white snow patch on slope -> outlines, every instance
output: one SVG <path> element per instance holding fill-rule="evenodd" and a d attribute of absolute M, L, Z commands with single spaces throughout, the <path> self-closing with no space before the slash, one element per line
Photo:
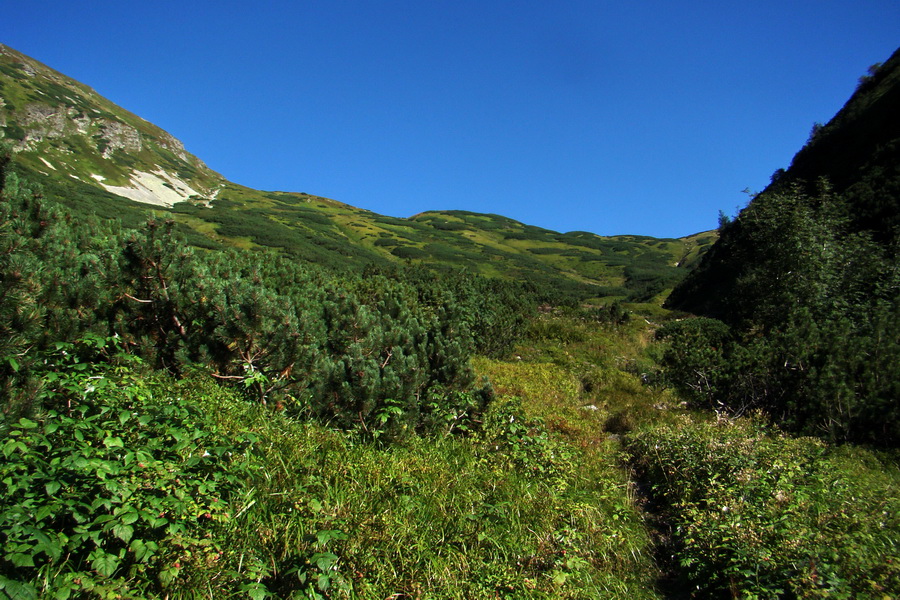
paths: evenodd
<path fill-rule="evenodd" d="M 174 204 L 185 200 L 192 195 L 199 195 L 199 193 L 182 180 L 161 170 L 150 172 L 136 171 L 131 175 L 131 186 L 112 186 L 99 183 L 108 191 L 135 201 L 159 206 L 170 207 Z"/>

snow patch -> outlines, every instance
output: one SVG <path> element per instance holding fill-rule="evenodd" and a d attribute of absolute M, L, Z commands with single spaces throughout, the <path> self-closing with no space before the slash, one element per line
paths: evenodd
<path fill-rule="evenodd" d="M 186 200 L 190 196 L 200 194 L 179 178 L 160 170 L 150 172 L 135 171 L 131 177 L 130 186 L 112 186 L 100 183 L 107 191 L 130 199 L 135 201 L 159 206 L 170 207 L 176 203 Z"/>
<path fill-rule="evenodd" d="M 43 157 L 39 157 L 42 162 L 48 167 L 53 170 L 56 170 L 56 167 L 44 158 Z"/>

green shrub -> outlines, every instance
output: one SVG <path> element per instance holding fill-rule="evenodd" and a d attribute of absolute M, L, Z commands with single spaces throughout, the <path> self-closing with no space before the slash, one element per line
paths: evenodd
<path fill-rule="evenodd" d="M 727 344 L 717 346 L 711 363 L 701 367 L 699 354 L 692 364 L 698 371 L 719 372 L 724 365 L 729 372 L 715 383 L 715 402 L 736 413 L 753 406 L 764 410 L 775 420 L 797 433 L 818 435 L 833 441 L 853 441 L 895 448 L 900 441 L 900 410 L 896 401 L 900 380 L 887 374 L 900 372 L 900 346 L 896 334 L 900 321 L 900 272 L 896 244 L 889 239 L 896 233 L 884 229 L 890 221 L 886 214 L 863 227 L 858 220 L 867 208 L 879 213 L 889 205 L 890 178 L 870 182 L 873 196 L 863 203 L 851 193 L 836 196 L 823 181 L 817 194 L 806 194 L 799 185 L 778 185 L 754 198 L 735 221 L 724 224 L 720 240 L 698 269 L 669 297 L 674 306 L 721 319 L 733 329 Z M 685 380 L 683 367 L 673 362 L 674 379 Z"/>
<path fill-rule="evenodd" d="M 730 340 L 730 330 L 727 325 L 714 319 L 704 318 L 691 318 L 667 323 L 656 332 L 656 339 L 666 342 L 662 360 L 667 381 L 688 399 L 701 407 L 719 409 L 724 405 L 721 397 L 722 389 L 729 375 L 726 354 L 726 346 Z"/>
<path fill-rule="evenodd" d="M 654 495 L 661 500 L 675 540 L 671 550 L 688 586 L 704 596 L 721 595 L 754 598 L 887 598 L 900 591 L 900 470 L 871 452 L 849 447 L 830 447 L 815 438 L 791 438 L 767 428 L 752 418 L 734 421 L 688 422 L 643 431 L 628 438 L 627 445 L 642 475 L 651 483 Z"/>
<path fill-rule="evenodd" d="M 85 363 L 72 363 L 47 374 L 44 405 L 54 407 L 32 419 L 22 417 L 10 426 L 0 446 L 4 461 L 0 465 L 0 589 L 15 598 L 103 596 L 114 592 L 122 597 L 160 596 L 188 585 L 199 585 L 194 575 L 220 560 L 223 550 L 220 542 L 207 534 L 234 514 L 233 498 L 250 471 L 245 455 L 255 439 L 251 436 L 224 436 L 214 429 L 191 401 L 173 401 L 180 388 L 164 378 L 148 379 L 129 369 L 104 374 Z M 217 393 L 208 386 L 204 393 Z"/>
<path fill-rule="evenodd" d="M 405 260 L 414 259 L 423 259 L 429 256 L 427 252 L 419 248 L 411 246 L 399 246 L 394 248 L 391 252 L 394 256 Z"/>
<path fill-rule="evenodd" d="M 41 353 L 57 342 L 70 343 L 87 335 L 114 336 L 153 367 L 179 375 L 198 365 L 212 369 L 219 380 L 236 387 L 247 397 L 259 403 L 278 402 L 290 407 L 290 411 L 385 439 L 423 431 L 440 419 L 428 405 L 436 394 L 446 394 L 449 415 L 469 392 L 480 398 L 467 362 L 473 350 L 472 331 L 498 345 L 508 344 L 521 317 L 506 310 L 522 303 L 502 301 L 488 311 L 474 312 L 476 302 L 491 303 L 490 298 L 477 296 L 477 285 L 452 287 L 433 276 L 429 283 L 333 272 L 290 261 L 275 253 L 197 252 L 177 236 L 174 218 L 151 219 L 139 230 L 125 230 L 108 223 L 76 219 L 31 190 L 3 164 L 4 201 L 0 206 L 0 267 L 6 275 L 0 283 L 0 398 L 5 419 L 28 415 L 33 408 Z M 339 244 L 324 237 L 311 246 Z"/>

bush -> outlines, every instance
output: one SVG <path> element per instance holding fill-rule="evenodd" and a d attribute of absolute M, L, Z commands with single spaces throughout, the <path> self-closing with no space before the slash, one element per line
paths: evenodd
<path fill-rule="evenodd" d="M 423 259 L 429 256 L 427 252 L 419 248 L 410 246 L 399 246 L 394 248 L 390 253 L 397 257 L 406 260 L 417 259 Z"/>
<path fill-rule="evenodd" d="M 900 409 L 895 401 L 900 383 L 886 373 L 900 372 L 900 344 L 895 333 L 900 325 L 900 273 L 897 249 L 878 228 L 862 229 L 856 220 L 860 209 L 850 196 L 838 197 L 823 183 L 818 195 L 807 195 L 798 188 L 777 189 L 756 197 L 734 222 L 727 224 L 718 243 L 698 270 L 670 298 L 676 306 L 721 318 L 733 331 L 714 340 L 696 339 L 688 350 L 684 334 L 672 336 L 672 354 L 667 363 L 673 381 L 698 401 L 698 394 L 707 396 L 705 403 L 738 413 L 754 406 L 797 433 L 818 435 L 834 441 L 854 441 L 895 448 L 900 441 Z"/>
<path fill-rule="evenodd" d="M 222 556 L 221 542 L 205 535 L 236 512 L 232 500 L 251 470 L 246 455 L 255 438 L 251 436 L 222 436 L 190 401 L 172 402 L 175 394 L 192 394 L 188 385 L 177 386 L 165 377 L 146 378 L 127 368 L 109 374 L 76 362 L 47 374 L 44 404 L 54 407 L 33 420 L 23 417 L 11 425 L 0 447 L 4 459 L 0 467 L 0 548 L 0 589 L 15 598 L 102 596 L 116 592 L 121 597 L 160 596 L 199 582 L 191 580 L 197 570 L 216 564 Z M 203 393 L 218 393 L 207 385 Z"/>
<path fill-rule="evenodd" d="M 683 320 L 669 322 L 657 331 L 656 338 L 666 343 L 662 358 L 665 371 L 666 380 L 696 405 L 707 408 L 721 408 L 724 404 L 721 397 L 722 389 L 729 375 L 724 349 L 730 340 L 730 328 L 719 320 L 704 318 L 691 318 Z"/>
<path fill-rule="evenodd" d="M 732 422 L 689 422 L 642 431 L 626 440 L 639 471 L 652 485 L 654 495 L 663 502 L 665 518 L 670 522 L 675 541 L 671 549 L 686 580 L 685 584 L 705 596 L 720 595 L 754 598 L 798 597 L 885 598 L 900 590 L 900 473 L 896 466 L 863 449 L 831 447 L 816 439 L 787 437 L 760 424 L 756 419 L 742 419 Z"/>
<path fill-rule="evenodd" d="M 112 338 L 154 367 L 178 376 L 197 366 L 208 367 L 219 381 L 236 387 L 253 402 L 281 404 L 296 414 L 312 416 L 342 427 L 387 439 L 427 429 L 434 411 L 426 405 L 436 393 L 446 394 L 449 413 L 465 393 L 480 394 L 468 364 L 473 345 L 472 328 L 466 315 L 476 296 L 432 278 L 430 293 L 414 282 L 325 271 L 309 265 L 293 263 L 275 253 L 197 252 L 178 237 L 174 219 L 151 219 L 139 231 L 72 217 L 26 187 L 3 163 L 4 202 L 0 205 L 0 265 L 5 275 L 0 282 L 0 401 L 5 419 L 32 415 L 42 351 L 92 335 Z M 481 313 L 498 334 L 518 317 L 494 319 L 504 313 L 497 309 Z M 497 335 L 500 344 L 508 343 L 508 335 Z"/>

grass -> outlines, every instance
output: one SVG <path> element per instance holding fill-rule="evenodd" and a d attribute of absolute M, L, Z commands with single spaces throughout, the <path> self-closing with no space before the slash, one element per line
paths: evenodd
<path fill-rule="evenodd" d="M 270 544 L 287 552 L 275 559 L 260 547 L 257 561 L 289 565 L 322 548 L 310 543 L 318 531 L 339 531 L 347 535 L 328 550 L 340 559 L 334 585 L 361 597 L 458 598 L 487 597 L 520 598 L 654 598 L 655 569 L 650 544 L 617 444 L 603 428 L 608 410 L 583 410 L 580 405 L 604 396 L 641 394 L 637 376 L 614 369 L 588 393 L 570 364 L 557 364 L 552 353 L 540 356 L 541 349 L 532 347 L 530 361 L 476 359 L 476 371 L 492 378 L 497 396 L 479 432 L 467 437 L 416 438 L 390 449 L 355 443 L 343 435 L 309 424 L 280 423 L 276 432 L 268 414 L 259 413 L 260 422 L 240 416 L 240 427 L 266 427 L 267 454 L 274 457 L 255 497 L 283 498 L 283 508 L 254 508 L 245 518 L 257 520 L 260 541 L 274 531 Z M 607 341 L 622 340 L 617 331 L 592 329 Z M 601 340 L 589 336 L 574 353 L 596 347 Z M 290 515 L 291 508 L 314 520 L 310 525 Z M 290 585 L 276 576 L 271 586 Z M 625 342 L 621 349 L 641 347 Z M 545 351 L 556 345 L 545 340 Z"/>
<path fill-rule="evenodd" d="M 284 461 L 283 468 L 269 468 L 253 489 L 260 502 L 245 515 L 240 548 L 256 550 L 252 557 L 258 565 L 275 564 L 266 580 L 268 589 L 279 594 L 297 586 L 296 573 L 289 573 L 291 566 L 302 564 L 315 553 L 327 550 L 338 557 L 329 574 L 335 597 L 355 596 L 367 598 L 406 597 L 451 598 L 492 597 L 564 598 L 591 597 L 647 597 L 647 572 L 641 577 L 633 573 L 641 548 L 623 554 L 620 538 L 631 532 L 607 515 L 608 498 L 624 492 L 597 467 L 574 461 L 549 481 L 530 472 L 527 463 L 511 463 L 508 447 L 480 440 L 418 439 L 399 447 L 384 449 L 349 442 L 344 436 L 313 426 L 285 426 L 269 435 L 264 453 Z M 341 537 L 328 545 L 318 543 L 321 531 L 340 531 Z"/>

